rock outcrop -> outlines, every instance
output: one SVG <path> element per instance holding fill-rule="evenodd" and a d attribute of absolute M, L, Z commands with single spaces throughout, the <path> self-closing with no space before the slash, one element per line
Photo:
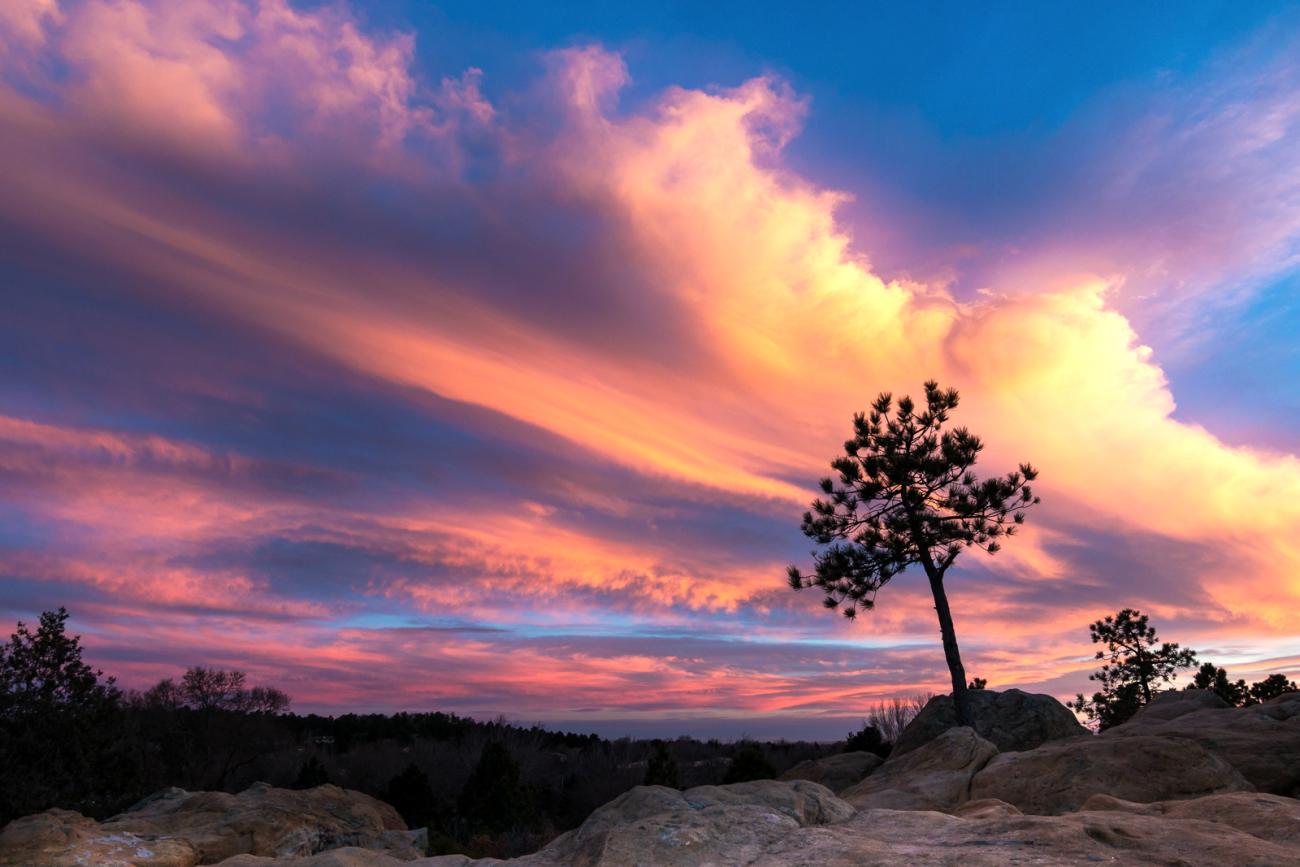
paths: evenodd
<path fill-rule="evenodd" d="M 1052 696 L 1027 693 L 1017 689 L 999 690 L 968 690 L 975 732 L 1002 752 L 1031 750 L 1049 741 L 1090 734 L 1068 709 Z M 932 698 L 904 730 L 894 747 L 891 757 L 906 754 L 933 740 L 945 731 L 958 726 L 955 708 L 950 695 L 940 695 Z"/>
<path fill-rule="evenodd" d="M 833 783 L 870 771 L 838 796 L 818 782 L 802 779 L 692 788 L 637 787 L 597 810 L 578 828 L 558 837 L 539 852 L 507 862 L 454 855 L 419 859 L 420 845 L 391 808 L 369 797 L 328 785 L 298 793 L 258 785 L 238 795 L 168 790 L 103 823 L 58 809 L 15 821 L 0 832 L 0 866 L 71 867 L 78 865 L 181 867 L 218 863 L 226 867 L 495 867 L 625 867 L 828 865 L 1071 865 L 1085 863 L 1139 864 L 1300 866 L 1300 801 L 1288 796 L 1300 778 L 1300 694 L 1244 709 L 1221 707 L 1211 695 L 1179 694 L 1156 701 L 1134 720 L 1101 736 L 1051 738 L 1032 750 L 1004 751 L 970 727 L 951 728 L 881 764 L 850 754 L 807 765 L 798 771 Z M 1269 785 L 1283 791 L 1255 792 Z"/>
<path fill-rule="evenodd" d="M 974 776 L 970 789 L 971 799 L 994 798 L 1013 805 L 1025 813 L 1053 815 L 1080 810 L 1092 795 L 1106 794 L 1123 800 L 1142 803 L 1254 789 L 1233 767 L 1192 740 L 1157 737 L 1105 738 L 1091 737 L 1049 743 L 1031 751 L 999 754 Z"/>
<path fill-rule="evenodd" d="M 146 864 L 179 867 L 215 864 L 242 853 L 279 858 L 306 855 L 341 847 L 361 847 L 408 860 L 423 855 L 425 833 L 409 831 L 393 807 L 365 794 L 329 785 L 298 791 L 257 784 L 236 795 L 218 792 L 192 793 L 173 788 L 160 792 L 101 824 L 70 811 L 53 810 L 11 822 L 0 835 L 0 865 Z"/>
<path fill-rule="evenodd" d="M 1104 732 L 1099 738 L 1105 740 L 1153 736 L 1186 738 L 1196 742 L 1231 765 L 1259 791 L 1292 797 L 1300 796 L 1300 693 L 1286 694 L 1259 705 L 1243 708 L 1204 706 L 1205 698 L 1187 696 L 1185 691 L 1172 695 L 1165 693 L 1157 696 L 1150 706 L 1124 724 Z"/>
<path fill-rule="evenodd" d="M 1152 701 L 1138 710 L 1133 719 L 1144 719 L 1149 723 L 1158 720 L 1167 721 L 1192 712 L 1208 709 L 1220 709 L 1232 707 L 1213 691 L 1196 689 L 1170 690 L 1157 693 L 1153 696 Z"/>
<path fill-rule="evenodd" d="M 701 786 L 684 792 L 660 787 L 637 787 L 595 811 L 579 829 L 563 835 L 544 849 L 539 863 L 573 865 L 664 865 L 749 863 L 781 839 L 798 829 L 844 822 L 854 810 L 824 787 L 807 781 L 786 782 L 765 780 L 722 786 Z"/>
<path fill-rule="evenodd" d="M 891 757 L 866 779 L 840 793 L 844 799 L 860 809 L 881 808 L 897 810 L 951 810 L 967 799 L 972 779 L 997 753 L 996 747 L 976 734 L 971 728 L 951 728 L 916 750 L 898 757 Z"/>
<path fill-rule="evenodd" d="M 882 764 L 884 760 L 872 752 L 856 751 L 829 756 L 824 758 L 807 760 L 796 765 L 779 777 L 782 781 L 805 780 L 821 784 L 835 793 L 839 793 L 862 780 Z"/>
<path fill-rule="evenodd" d="M 822 824 L 798 820 L 762 805 L 768 793 L 757 793 L 757 803 L 747 803 L 749 794 L 734 790 L 731 802 L 709 801 L 707 823 L 681 826 L 684 808 L 672 798 L 637 789 L 625 796 L 626 815 L 605 815 L 585 848 L 577 848 L 568 834 L 536 854 L 504 862 L 443 855 L 404 864 L 378 853 L 347 848 L 284 863 L 246 856 L 228 861 L 223 867 L 568 867 L 629 867 L 636 864 L 663 867 L 792 867 L 884 867 L 999 867 L 1003 865 L 1162 864 L 1184 867 L 1298 867 L 1300 850 L 1294 839 L 1300 823 L 1300 802 L 1269 795 L 1235 793 L 1182 801 L 1138 805 L 1110 798 L 1079 812 L 1060 816 L 1018 815 L 1013 808 L 991 802 L 968 802 L 974 809 L 966 816 L 927 811 L 862 810 L 843 820 Z M 707 834 L 729 835 L 734 848 L 694 839 L 689 831 L 707 829 Z M 727 829 L 769 815 L 752 835 Z M 678 794 L 689 802 L 690 792 Z"/>

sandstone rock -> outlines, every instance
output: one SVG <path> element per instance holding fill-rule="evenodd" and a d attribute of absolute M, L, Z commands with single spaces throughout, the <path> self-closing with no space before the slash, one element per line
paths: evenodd
<path fill-rule="evenodd" d="M 719 863 L 745 863 L 780 837 L 798 828 L 844 821 L 854 810 L 824 787 L 812 782 L 762 780 L 725 786 L 702 786 L 682 792 L 660 787 L 637 787 L 595 811 L 579 829 L 563 835 L 546 848 L 544 862 L 571 865 L 621 864 L 662 865 Z"/>
<path fill-rule="evenodd" d="M 54 809 L 10 822 L 0 834 L 0 865 L 19 867 L 82 867 L 87 864 L 105 867 L 128 867 L 132 865 L 149 865 L 153 867 L 192 867 L 199 863 L 198 852 L 185 840 L 104 831 L 94 820 L 72 811 Z"/>
<path fill-rule="evenodd" d="M 885 808 L 899 810 L 951 810 L 967 799 L 972 777 L 998 753 L 996 747 L 976 734 L 971 728 L 951 728 L 916 750 L 898 757 L 892 757 L 864 780 L 841 793 L 844 799 L 858 808 Z"/>
<path fill-rule="evenodd" d="M 999 754 L 974 776 L 970 790 L 970 798 L 995 798 L 1010 803 L 1026 813 L 1055 814 L 1078 810 L 1092 795 L 1105 794 L 1128 801 L 1148 802 L 1237 791 L 1250 791 L 1254 788 L 1227 763 L 1192 740 L 1157 737 L 1102 738 L 1092 737 L 1051 742 L 1031 751 Z"/>
<path fill-rule="evenodd" d="M 682 847 L 676 836 L 681 831 L 675 811 L 655 812 L 669 800 L 636 796 L 622 806 L 631 821 L 600 832 L 612 844 L 578 851 L 561 839 L 538 853 L 509 861 L 470 861 L 458 855 L 408 862 L 407 867 L 627 867 L 631 865 L 738 867 L 861 867 L 865 865 L 904 867 L 1000 867 L 1004 865 L 1155 864 L 1185 867 L 1298 867 L 1300 850 L 1291 840 L 1296 802 L 1248 793 L 1236 793 L 1168 804 L 1127 804 L 1113 800 L 1102 809 L 1059 816 L 1018 815 L 1010 807 L 988 810 L 988 801 L 970 817 L 926 811 L 865 810 L 847 820 L 824 825 L 795 823 L 770 830 L 734 848 L 709 846 L 704 841 Z M 403 867 L 385 856 L 362 850 L 339 850 L 326 854 L 280 862 L 243 858 L 222 867 Z M 754 818 L 743 805 L 712 802 L 718 818 L 709 826 L 719 832 L 729 819 L 737 823 Z"/>
<path fill-rule="evenodd" d="M 1292 797 L 1300 796 L 1300 693 L 1291 693 L 1262 704 L 1244 708 L 1208 708 L 1181 713 L 1171 718 L 1164 718 L 1154 701 L 1150 712 L 1140 713 L 1131 720 L 1102 734 L 1101 739 L 1115 739 L 1142 736 L 1178 737 L 1192 739 L 1233 766 L 1259 791 Z M 1161 699 L 1182 707 L 1182 701 Z"/>
<path fill-rule="evenodd" d="M 1017 689 L 999 690 L 968 690 L 976 733 L 993 744 L 1000 752 L 1029 750 L 1051 740 L 1086 735 L 1087 731 L 1067 708 L 1051 696 L 1026 693 Z M 903 731 L 890 757 L 909 753 L 935 738 L 943 732 L 958 725 L 955 708 L 950 695 L 940 695 L 932 698 L 917 716 Z"/>
<path fill-rule="evenodd" d="M 1208 709 L 1219 709 L 1231 707 L 1228 703 L 1212 691 L 1195 689 L 1171 690 L 1155 693 L 1151 702 L 1138 710 L 1133 719 L 1144 717 L 1149 721 L 1158 720 L 1170 720 L 1188 713 Z"/>
<path fill-rule="evenodd" d="M 882 758 L 870 752 L 859 751 L 839 754 L 819 759 L 807 760 L 796 765 L 779 777 L 782 781 L 805 780 L 818 783 L 837 793 L 862 780 L 883 763 Z"/>
<path fill-rule="evenodd" d="M 356 846 L 386 853 L 407 861 L 423 854 L 423 832 L 409 832 L 394 808 L 369 796 L 328 784 L 299 792 L 257 784 L 236 795 L 217 792 L 191 793 L 175 788 L 162 791 L 100 824 L 68 811 L 53 811 L 11 823 L 0 840 L 0 864 L 48 865 L 116 863 L 186 867 L 216 863 L 240 854 L 280 857 L 307 855 L 345 846 Z"/>
<path fill-rule="evenodd" d="M 983 818 L 966 818 L 931 812 L 867 810 L 846 823 L 823 829 L 808 829 L 789 836 L 752 863 L 754 867 L 775 867 L 782 864 L 836 867 L 867 865 L 992 867 L 1004 865 L 1157 864 L 1183 867 L 1300 865 L 1300 850 L 1230 828 L 1193 820 L 1129 814 L 1119 812 L 1077 813 L 1059 817 L 1006 815 Z"/>
<path fill-rule="evenodd" d="M 1300 848 L 1300 800 L 1262 793 L 1230 793 L 1203 797 L 1192 800 L 1168 801 L 1145 804 L 1123 801 L 1108 795 L 1093 796 L 1084 805 L 1085 812 L 1120 811 L 1135 814 L 1220 823 L 1271 842 L 1286 844 Z"/>
<path fill-rule="evenodd" d="M 966 801 L 951 811 L 953 815 L 971 819 L 980 819 L 1022 815 L 1022 811 L 1012 805 L 998 799 L 987 798 L 976 800 Z"/>
<path fill-rule="evenodd" d="M 219 862 L 220 867 L 300 867 L 409 867 L 413 864 L 425 864 L 427 859 L 412 861 L 397 860 L 388 855 L 373 850 L 355 847 L 343 847 L 314 855 L 302 857 L 279 858 L 250 855 L 239 855 Z M 462 859 L 460 863 L 465 863 L 470 860 L 458 855 Z M 485 865 L 490 862 L 477 862 Z"/>
<path fill-rule="evenodd" d="M 762 782 L 681 791 L 656 788 L 635 789 L 598 811 L 577 831 L 566 834 L 538 853 L 509 861 L 473 860 L 457 855 L 402 862 L 370 849 L 344 848 L 301 858 L 273 859 L 242 854 L 223 863 L 221 867 L 626 867 L 634 865 L 737 867 L 860 867 L 864 865 L 995 867 L 1003 865 L 1158 864 L 1185 867 L 1300 867 L 1300 801 L 1252 793 L 1228 793 L 1185 801 L 1138 804 L 1100 796 L 1091 800 L 1086 811 L 1059 816 L 1019 815 L 1012 806 L 992 801 L 968 801 L 955 816 L 931 811 L 865 810 L 844 819 L 850 809 L 823 788 L 807 782 Z"/>

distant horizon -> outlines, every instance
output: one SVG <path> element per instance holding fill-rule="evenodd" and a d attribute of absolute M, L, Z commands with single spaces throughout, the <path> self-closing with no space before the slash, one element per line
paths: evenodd
<path fill-rule="evenodd" d="M 1200 0 L 1168 10 L 1119 4 L 868 4 L 807 9 L 786 4 L 415 3 L 410 0 L 136 0 L 128 12 L 102 0 L 10 0 L 0 5 L 0 613 L 4 630 L 63 604 L 91 662 L 130 685 L 148 684 L 197 664 L 244 671 L 307 708 L 424 708 L 626 730 L 844 736 L 877 697 L 951 689 L 930 583 L 916 565 L 892 578 L 854 622 L 825 609 L 819 588 L 790 589 L 786 568 L 810 569 L 818 545 L 800 523 L 860 413 L 883 392 L 922 398 L 927 380 L 961 393 L 949 420 L 983 439 L 973 471 L 986 480 L 1035 466 L 1038 504 L 996 554 L 965 547 L 942 579 L 967 676 L 1066 699 L 1093 686 L 1089 623 L 1129 606 L 1149 614 L 1160 635 L 1249 680 L 1275 672 L 1300 679 L 1300 51 L 1300 8 Z"/>

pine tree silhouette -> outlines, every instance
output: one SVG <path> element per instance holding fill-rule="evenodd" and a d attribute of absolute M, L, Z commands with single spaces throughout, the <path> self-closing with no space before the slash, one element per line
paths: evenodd
<path fill-rule="evenodd" d="M 928 578 L 936 610 L 958 718 L 964 726 L 972 723 L 965 676 L 943 579 L 962 549 L 975 546 L 995 554 L 1003 537 L 1012 535 L 1025 516 L 1025 509 L 1040 502 L 1028 486 L 1038 473 L 1028 463 L 1006 476 L 979 480 L 971 470 L 984 444 L 965 428 L 944 429 L 950 413 L 958 404 L 958 391 L 925 382 L 925 407 L 919 411 L 909 396 L 894 403 L 890 393 L 880 393 L 869 414 L 855 414 L 853 437 L 844 443 L 845 455 L 831 462 L 839 481 L 824 477 L 820 486 L 827 499 L 817 499 L 803 517 L 802 531 L 822 548 L 814 551 L 814 572 L 808 576 L 794 566 L 788 567 L 788 582 L 795 591 L 814 586 L 823 592 L 825 607 L 851 618 L 874 607 L 876 593 L 895 576 L 914 565 L 920 565 Z"/>

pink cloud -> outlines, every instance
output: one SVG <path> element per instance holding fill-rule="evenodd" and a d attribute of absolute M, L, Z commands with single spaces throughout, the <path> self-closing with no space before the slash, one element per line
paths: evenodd
<path fill-rule="evenodd" d="M 855 669 L 825 676 L 690 662 L 667 654 L 604 647 L 574 652 L 474 638 L 411 645 L 398 634 L 312 623 L 385 601 L 509 626 L 636 617 L 642 626 L 698 626 L 700 619 L 772 615 L 771 639 L 828 631 L 849 647 L 869 635 L 908 644 L 933 631 L 923 594 L 899 586 L 864 631 L 820 620 L 814 600 L 774 602 L 783 563 L 770 553 L 680 549 L 655 537 L 656 510 L 635 504 L 623 482 L 671 490 L 680 511 L 732 508 L 791 526 L 857 411 L 880 390 L 915 391 L 930 376 L 963 388 L 962 418 L 987 438 L 990 471 L 1033 459 L 1052 510 L 995 566 L 1021 583 L 984 589 L 980 566 L 954 576 L 963 632 L 980 670 L 1017 683 L 1075 673 L 1088 663 L 1079 633 L 1100 611 L 1065 599 L 1029 624 L 1013 615 L 1033 581 L 1086 584 L 1056 550 L 1084 531 L 1230 549 L 1235 565 L 1201 564 L 1185 581 L 1212 601 L 1199 637 L 1264 636 L 1286 641 L 1299 595 L 1300 464 L 1294 456 L 1232 447 L 1178 419 L 1165 373 L 1116 303 L 1114 276 L 1046 266 L 1027 291 L 958 301 L 941 286 L 882 279 L 837 217 L 846 196 L 800 177 L 781 157 L 810 107 L 780 81 L 764 76 L 726 90 L 669 89 L 642 111 L 617 106 L 628 72 L 620 56 L 593 46 L 552 54 L 545 86 L 559 118 L 546 131 L 518 127 L 479 94 L 477 70 L 430 88 L 412 74 L 413 39 L 365 34 L 342 6 L 300 11 L 282 2 L 160 3 L 88 0 L 44 15 L 11 16 L 3 26 L 43 36 L 40 49 L 72 70 L 66 79 L 33 79 L 32 66 L 5 66 L 27 86 L 0 92 L 0 216 L 90 273 L 112 273 L 134 298 L 218 321 L 397 392 L 468 405 L 573 447 L 607 475 L 571 484 L 587 512 L 567 516 L 526 488 L 489 505 L 461 501 L 352 506 L 328 468 L 265 461 L 172 438 L 14 418 L 0 418 L 0 471 L 30 486 L 9 502 L 83 547 L 55 557 L 5 552 L 9 572 L 94 586 L 123 605 L 122 622 L 139 623 L 148 601 L 171 609 L 247 607 L 258 622 L 236 627 L 222 614 L 175 617 L 147 632 L 150 644 L 295 674 L 301 695 L 335 706 L 374 694 L 350 681 L 333 690 L 319 680 L 400 662 L 461 672 L 459 679 L 411 696 L 432 702 L 489 691 L 553 713 L 649 692 L 663 708 L 735 707 L 769 713 L 852 705 L 880 691 L 920 688 L 926 680 Z M 370 559 L 346 579 L 346 603 L 283 592 L 255 568 L 196 560 L 239 538 L 337 547 Z M 498 146 L 501 178 L 476 187 L 459 175 L 469 158 L 457 138 L 469 127 Z M 1255 117 L 1244 157 L 1276 147 L 1289 104 L 1278 96 L 1273 127 Z M 1153 584 L 1120 601 L 1188 619 L 1184 601 Z M 407 243 L 390 236 L 448 210 L 469 238 L 440 239 L 436 217 Z M 408 179 L 391 207 L 356 190 L 397 170 Z M 316 170 L 331 159 L 355 187 L 322 190 Z M 142 638 L 104 620 L 109 649 L 124 654 Z M 287 474 L 317 481 L 328 493 L 302 494 L 267 482 Z M 545 260 L 567 230 L 597 240 Z M 1199 134 L 1218 142 L 1227 119 L 1216 118 Z M 629 528 L 616 538 L 590 516 Z M 506 260 L 515 270 L 491 271 L 483 258 Z M 470 265 L 445 266 L 465 245 Z M 557 261 L 565 280 L 542 284 Z M 120 159 L 99 160 L 108 139 Z"/>

